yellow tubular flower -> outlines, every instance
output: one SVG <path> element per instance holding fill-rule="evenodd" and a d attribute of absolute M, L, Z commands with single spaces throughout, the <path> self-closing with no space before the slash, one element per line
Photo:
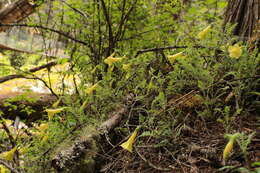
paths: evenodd
<path fill-rule="evenodd" d="M 0 165 L 0 173 L 6 173 L 8 169 L 4 166 L 2 165 Z"/>
<path fill-rule="evenodd" d="M 84 101 L 79 110 L 81 111 L 79 112 L 83 112 L 88 102 L 87 100 L 85 101 Z"/>
<path fill-rule="evenodd" d="M 13 120 L 10 120 L 8 119 L 3 122 L 5 122 L 7 127 L 11 126 L 13 124 Z"/>
<path fill-rule="evenodd" d="M 128 140 L 120 145 L 120 146 L 126 150 L 128 150 L 130 152 L 134 151 L 133 150 L 133 144 L 137 135 L 139 129 L 138 126 Z"/>
<path fill-rule="evenodd" d="M 58 106 L 60 103 L 61 102 L 61 98 L 60 98 L 55 102 L 53 103 L 52 107 L 54 108 L 58 107 Z"/>
<path fill-rule="evenodd" d="M 201 40 L 205 39 L 205 38 L 207 34 L 210 30 L 211 29 L 211 25 L 210 25 L 207 27 L 202 31 L 198 33 L 198 38 Z"/>
<path fill-rule="evenodd" d="M 97 83 L 92 86 L 86 89 L 86 92 L 88 95 L 92 95 L 94 91 L 95 91 L 98 86 L 98 83 Z"/>
<path fill-rule="evenodd" d="M 8 119 L 4 119 L 3 122 L 7 127 L 10 127 L 13 123 L 13 121 Z M 0 129 L 2 129 L 4 127 L 2 123 L 0 125 Z"/>
<path fill-rule="evenodd" d="M 227 159 L 232 151 L 234 143 L 234 140 L 229 140 L 229 141 L 226 146 L 223 152 L 223 160 L 227 160 Z"/>
<path fill-rule="evenodd" d="M 48 138 L 47 134 L 45 134 L 42 139 L 41 142 L 43 143 L 47 142 L 49 137 Z"/>
<path fill-rule="evenodd" d="M 64 109 L 65 108 L 59 108 L 55 109 L 48 109 L 44 110 L 48 113 L 48 116 L 49 120 L 52 120 L 55 114 L 58 113 L 62 112 Z"/>
<path fill-rule="evenodd" d="M 233 149 L 234 143 L 239 134 L 240 133 L 235 133 L 237 134 L 232 135 L 229 140 L 229 141 L 226 146 L 223 152 L 223 159 L 224 161 L 228 159 L 229 156 Z"/>
<path fill-rule="evenodd" d="M 92 69 L 94 70 L 91 70 L 91 74 L 94 74 L 96 72 L 97 68 L 97 66 Z"/>
<path fill-rule="evenodd" d="M 179 53 L 172 55 L 168 56 L 168 60 L 169 60 L 171 64 L 175 62 L 176 59 L 180 57 L 184 57 L 183 54 L 183 52 L 179 52 Z"/>
<path fill-rule="evenodd" d="M 241 47 L 237 44 L 233 45 L 235 46 L 229 46 L 228 48 L 229 56 L 232 58 L 236 58 L 236 59 L 240 57 L 242 55 L 242 51 Z"/>
<path fill-rule="evenodd" d="M 9 151 L 4 152 L 0 154 L 0 158 L 1 158 L 8 161 L 12 161 L 15 153 L 15 151 L 18 149 L 15 147 Z"/>
<path fill-rule="evenodd" d="M 122 61 L 123 58 L 117 58 L 113 57 L 115 53 L 114 53 L 108 57 L 104 60 L 104 63 L 108 64 L 110 66 L 115 63 L 118 62 Z"/>
<path fill-rule="evenodd" d="M 48 124 L 46 123 L 42 123 L 37 129 L 42 132 L 48 129 Z"/>

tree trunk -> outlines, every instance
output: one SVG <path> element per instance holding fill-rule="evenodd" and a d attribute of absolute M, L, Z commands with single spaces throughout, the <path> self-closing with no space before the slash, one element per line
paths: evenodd
<path fill-rule="evenodd" d="M 256 36 L 258 37 L 257 39 L 259 40 L 259 35 L 254 32 L 259 24 L 260 8 L 260 0 L 229 0 L 228 5 L 225 12 L 225 18 L 224 22 L 225 26 L 228 23 L 236 24 L 236 26 L 234 30 L 234 34 L 240 36 L 241 39 L 247 41 L 251 39 Z"/>
<path fill-rule="evenodd" d="M 37 5 L 36 5 L 32 3 L 28 1 L 30 0 L 19 0 L 15 2 L 6 7 L 1 10 L 0 11 L 0 23 L 2 24 L 6 24 L 17 23 L 24 19 L 30 15 L 34 12 Z M 0 28 L 0 32 L 2 32 L 9 28 L 7 27 L 2 27 Z"/>

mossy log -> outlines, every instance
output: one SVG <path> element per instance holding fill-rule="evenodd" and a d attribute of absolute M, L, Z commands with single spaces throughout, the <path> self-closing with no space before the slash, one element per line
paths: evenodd
<path fill-rule="evenodd" d="M 0 111 L 2 112 L 2 116 L 7 119 L 11 119 L 14 120 L 16 116 L 18 116 L 22 119 L 24 119 L 28 122 L 32 122 L 38 120 L 42 118 L 43 114 L 45 114 L 44 109 L 54 103 L 57 99 L 56 97 L 50 94 L 45 93 L 27 92 L 29 93 L 15 92 L 8 92 L 4 93 L 0 93 Z"/>
<path fill-rule="evenodd" d="M 128 105 L 134 103 L 130 101 L 132 96 L 128 95 L 127 98 L 127 102 L 114 112 L 112 112 L 110 116 L 111 118 L 101 124 L 100 128 L 89 127 L 83 128 L 78 136 L 74 139 L 69 139 L 64 142 L 62 146 L 60 146 L 53 155 L 52 160 L 52 167 L 59 173 L 91 173 L 95 172 L 96 164 L 99 163 L 95 160 L 98 158 L 99 149 L 104 143 L 104 136 L 112 130 L 119 125 L 124 116 L 128 111 Z"/>
<path fill-rule="evenodd" d="M 82 128 L 80 135 L 74 139 L 73 138 L 69 138 L 64 141 L 63 142 L 56 150 L 56 152 L 55 152 L 51 163 L 52 167 L 57 171 L 55 172 L 63 173 L 67 172 L 68 173 L 89 173 L 94 172 L 95 166 L 95 160 L 96 156 L 99 151 L 99 149 L 97 141 L 101 140 L 100 139 L 100 136 L 98 131 L 93 127 L 87 127 L 83 129 Z"/>

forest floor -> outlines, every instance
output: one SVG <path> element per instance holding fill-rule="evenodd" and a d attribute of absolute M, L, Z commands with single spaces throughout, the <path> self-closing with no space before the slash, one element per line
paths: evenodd
<path fill-rule="evenodd" d="M 233 152 L 228 160 L 224 164 L 222 157 L 224 149 L 228 141 L 224 136 L 226 134 L 224 125 L 215 121 L 207 120 L 199 118 L 193 118 L 196 116 L 188 115 L 180 128 L 176 128 L 173 132 L 173 136 L 176 135 L 176 131 L 178 131 L 180 137 L 170 137 L 172 141 L 167 141 L 165 145 L 158 146 L 158 141 L 152 137 L 144 137 L 136 140 L 142 140 L 142 144 L 135 146 L 135 151 L 132 153 L 122 150 L 117 147 L 104 154 L 106 164 L 102 168 L 100 172 L 125 172 L 130 173 L 134 172 L 147 173 L 157 173 L 161 172 L 172 173 L 203 173 L 226 172 L 231 172 L 237 168 L 247 168 L 247 171 L 255 169 L 253 168 L 248 168 L 251 163 L 259 161 L 260 157 L 260 142 L 259 119 L 256 114 L 247 114 L 249 115 L 238 116 L 230 125 L 234 131 L 241 132 L 248 134 L 256 132 L 252 140 L 247 149 L 248 154 L 247 162 L 244 158 L 238 143 L 234 144 Z M 226 170 L 219 170 L 225 166 L 233 166 L 233 168 Z"/>

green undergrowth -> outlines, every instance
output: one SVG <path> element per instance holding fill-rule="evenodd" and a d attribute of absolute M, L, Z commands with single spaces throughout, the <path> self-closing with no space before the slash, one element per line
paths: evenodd
<path fill-rule="evenodd" d="M 211 128 L 211 124 L 220 129 L 216 129 L 216 135 L 225 141 L 222 135 L 238 132 L 243 132 L 243 127 L 236 127 L 236 120 L 245 118 L 256 119 L 259 112 L 259 66 L 260 58 L 256 50 L 248 53 L 246 44 L 239 42 L 243 53 L 237 58 L 231 58 L 227 48 L 235 40 L 226 33 L 219 32 L 217 27 L 213 27 L 212 31 L 208 38 L 193 44 L 188 44 L 187 48 L 165 51 L 165 54 L 169 55 L 184 51 L 185 57 L 178 58 L 171 64 L 162 56 L 157 56 L 153 52 L 140 55 L 136 58 L 124 58 L 121 62 L 117 62 L 110 66 L 107 72 L 102 72 L 103 78 L 93 89 L 91 85 L 87 87 L 83 86 L 80 89 L 81 94 L 75 101 L 69 96 L 64 96 L 65 107 L 64 111 L 56 114 L 51 121 L 40 121 L 40 125 L 45 123 L 49 126 L 42 136 L 31 137 L 27 140 L 17 138 L 17 146 L 30 146 L 24 157 L 25 164 L 30 161 L 29 165 L 24 165 L 28 172 L 42 171 L 51 164 L 49 154 L 55 151 L 55 147 L 61 145 L 68 136 L 75 136 L 85 126 L 93 125 L 98 127 L 102 121 L 108 119 L 111 112 L 118 110 L 125 99 L 131 92 L 134 96 L 134 102 L 128 106 L 129 110 L 111 137 L 112 143 L 117 145 L 137 127 L 142 126 L 135 145 L 139 150 L 146 151 L 141 146 L 151 145 L 150 152 L 161 152 L 168 160 L 172 154 L 177 158 L 185 147 L 193 147 L 197 142 L 187 143 L 189 135 L 194 135 L 200 131 L 207 133 L 206 127 Z M 213 158 L 221 160 L 221 151 L 225 146 L 223 142 Z M 247 151 L 248 145 L 246 148 L 236 149 L 241 154 Z M 256 131 L 256 124 L 251 124 L 250 131 Z M 113 152 L 117 153 L 123 149 L 114 147 Z M 122 69 L 124 64 L 130 64 L 129 69 Z M 210 145 L 212 141 L 210 140 L 200 145 Z M 165 165 L 172 164 L 171 161 L 166 161 Z M 221 163 L 217 163 L 216 167 L 220 167 Z M 128 155 L 128 157 L 137 157 L 135 153 L 134 156 Z M 215 133 L 210 129 L 208 133 Z M 196 138 L 203 140 L 202 136 Z M 201 47 L 197 48 L 198 43 Z"/>
<path fill-rule="evenodd" d="M 68 43 L 68 54 L 70 54 L 70 68 L 62 73 L 64 77 L 68 75 L 78 75 L 81 83 L 75 83 L 73 94 L 64 92 L 56 93 L 62 103 L 49 106 L 43 114 L 43 118 L 33 123 L 22 122 L 28 126 L 20 131 L 18 135 L 5 118 L 1 115 L 1 142 L 0 149 L 3 153 L 15 148 L 17 152 L 7 162 L 14 165 L 20 170 L 30 173 L 41 172 L 54 172 L 51 163 L 54 153 L 58 152 L 67 141 L 73 142 L 76 137 L 82 135 L 82 129 L 88 126 L 97 128 L 106 120 L 110 118 L 123 106 L 127 106 L 128 110 L 117 127 L 103 138 L 99 147 L 103 149 L 99 154 L 97 160 L 99 171 L 108 172 L 122 172 L 126 171 L 157 172 L 167 171 L 186 172 L 202 171 L 215 172 L 223 172 L 244 170 L 254 172 L 259 171 L 256 143 L 258 139 L 260 104 L 260 58 L 258 48 L 249 51 L 249 45 L 231 34 L 235 26 L 228 26 L 223 30 L 221 17 L 212 15 L 224 9 L 224 1 L 220 2 L 219 9 L 209 10 L 214 4 L 209 0 L 204 3 L 200 1 L 186 9 L 182 3 L 161 3 L 157 11 L 149 11 L 155 7 L 139 1 L 133 15 L 125 26 L 130 28 L 125 31 L 125 37 L 130 38 L 143 28 L 152 30 L 150 34 L 144 35 L 127 40 L 120 40 L 112 50 L 108 49 L 109 44 L 105 22 L 100 22 L 104 17 L 98 16 L 98 10 L 101 6 L 91 6 L 69 2 L 84 11 L 93 18 L 92 28 L 85 29 L 77 38 L 93 38 L 90 48 L 85 49 L 72 43 Z M 131 153 L 119 147 L 137 127 L 141 127 L 135 140 L 133 152 Z M 66 6 L 67 18 L 62 19 L 70 24 L 79 28 L 83 28 L 74 10 Z M 236 140 L 232 138 L 232 146 L 227 158 L 223 158 L 223 153 L 230 138 L 225 139 L 223 135 L 230 136 L 240 133 Z M 182 10 L 186 12 L 180 19 L 172 22 L 168 17 Z M 115 23 L 120 22 L 119 12 L 115 10 L 120 2 L 109 9 L 116 11 L 112 18 Z M 101 50 L 91 50 L 100 46 L 101 41 L 104 45 Z M 61 12 L 59 10 L 55 18 L 60 19 Z M 162 29 L 158 31 L 152 31 L 154 26 Z M 154 48 L 153 50 L 139 51 L 139 49 Z M 175 46 L 175 47 L 158 49 L 158 47 Z M 1 155 L 2 159 L 6 159 L 6 153 Z M 59 8 L 55 0 L 54 8 Z M 170 21 L 171 27 L 165 27 Z M 163 11 L 165 15 L 158 15 Z M 70 28 L 64 27 L 65 31 Z"/>

